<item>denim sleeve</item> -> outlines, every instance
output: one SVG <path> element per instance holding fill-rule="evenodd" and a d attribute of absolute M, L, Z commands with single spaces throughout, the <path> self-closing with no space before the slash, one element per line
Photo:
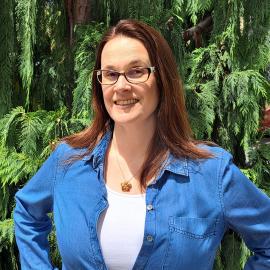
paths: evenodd
<path fill-rule="evenodd" d="M 270 198 L 255 186 L 232 162 L 230 154 L 225 154 L 225 156 L 221 176 L 223 203 L 225 219 L 229 227 L 240 234 L 247 246 L 255 254 L 249 258 L 243 270 L 270 270 Z"/>
<path fill-rule="evenodd" d="M 50 260 L 49 249 L 48 235 L 51 231 L 52 225 L 51 220 L 47 214 L 52 212 L 53 202 L 53 188 L 57 169 L 59 146 L 57 148 L 49 157 L 38 171 L 23 188 L 18 191 L 15 196 L 16 202 L 16 206 L 14 212 L 15 233 L 17 245 L 20 253 L 20 257 L 21 269 L 24 270 L 32 269 L 41 270 L 58 269 L 53 267 Z"/>

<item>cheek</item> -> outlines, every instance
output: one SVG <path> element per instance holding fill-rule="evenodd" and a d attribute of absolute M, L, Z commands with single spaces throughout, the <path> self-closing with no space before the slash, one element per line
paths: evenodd
<path fill-rule="evenodd" d="M 103 97 L 104 103 L 107 109 L 107 105 L 108 107 L 112 101 L 112 96 L 111 91 L 108 90 L 110 89 L 102 89 L 103 93 Z"/>

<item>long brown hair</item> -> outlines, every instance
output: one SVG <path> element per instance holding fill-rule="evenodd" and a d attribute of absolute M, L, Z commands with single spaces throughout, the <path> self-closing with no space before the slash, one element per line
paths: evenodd
<path fill-rule="evenodd" d="M 136 39 L 143 43 L 148 52 L 151 63 L 151 65 L 156 67 L 155 75 L 159 92 L 159 103 L 157 109 L 157 118 L 156 131 L 153 137 L 149 150 L 148 156 L 143 165 L 140 179 L 142 188 L 146 187 L 147 181 L 157 174 L 169 152 L 178 158 L 203 159 L 212 157 L 211 153 L 196 146 L 199 142 L 193 139 L 191 130 L 185 105 L 182 83 L 177 68 L 176 62 L 169 45 L 159 32 L 146 24 L 135 20 L 121 20 L 113 27 L 108 30 L 103 37 L 98 47 L 96 56 L 95 69 L 101 69 L 101 56 L 103 48 L 108 41 L 120 35 Z M 92 76 L 92 104 L 94 112 L 94 118 L 91 125 L 81 132 L 64 138 L 67 143 L 73 147 L 78 148 L 88 148 L 88 153 L 91 152 L 102 136 L 109 130 L 113 129 L 114 124 L 105 107 L 101 87 L 96 76 Z"/>

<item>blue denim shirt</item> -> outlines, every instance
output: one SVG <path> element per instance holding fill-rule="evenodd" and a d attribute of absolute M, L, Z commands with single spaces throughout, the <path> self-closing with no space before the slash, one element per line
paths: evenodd
<path fill-rule="evenodd" d="M 212 269 L 217 249 L 226 230 L 230 228 L 239 233 L 249 248 L 255 254 L 246 262 L 245 270 L 270 270 L 270 199 L 258 189 L 240 171 L 232 162 L 230 154 L 218 147 L 205 147 L 215 155 L 215 158 L 198 161 L 175 158 L 171 155 L 153 183 L 146 188 L 146 206 L 151 205 L 146 211 L 144 238 L 142 246 L 135 263 L 133 270 L 145 269 L 150 270 L 157 269 L 208 270 Z M 90 155 L 69 165 L 62 164 L 64 160 L 74 154 L 80 154 L 83 150 L 73 149 L 65 143 L 59 145 L 36 174 L 16 195 L 16 206 L 14 214 L 16 239 L 19 248 L 22 270 L 33 269 L 41 270 L 54 269 L 50 261 L 47 237 L 51 229 L 51 220 L 46 214 L 53 211 L 58 245 L 62 259 L 62 270 L 87 270 L 107 269 L 102 254 L 97 235 L 97 224 L 99 216 L 108 206 L 106 189 L 103 176 L 105 154 L 111 135 L 107 133 Z"/>

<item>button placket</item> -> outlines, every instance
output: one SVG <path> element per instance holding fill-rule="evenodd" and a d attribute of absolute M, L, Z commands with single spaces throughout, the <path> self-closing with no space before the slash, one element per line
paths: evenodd
<path fill-rule="evenodd" d="M 133 267 L 133 269 L 145 269 L 145 266 L 151 254 L 153 246 L 154 246 L 156 234 L 156 211 L 153 211 L 154 209 L 153 203 L 158 192 L 158 189 L 155 189 L 153 185 L 149 185 L 147 188 L 146 193 L 146 206 L 145 204 L 146 216 L 145 224 L 144 237 L 143 244 L 141 248 L 140 252 Z"/>

